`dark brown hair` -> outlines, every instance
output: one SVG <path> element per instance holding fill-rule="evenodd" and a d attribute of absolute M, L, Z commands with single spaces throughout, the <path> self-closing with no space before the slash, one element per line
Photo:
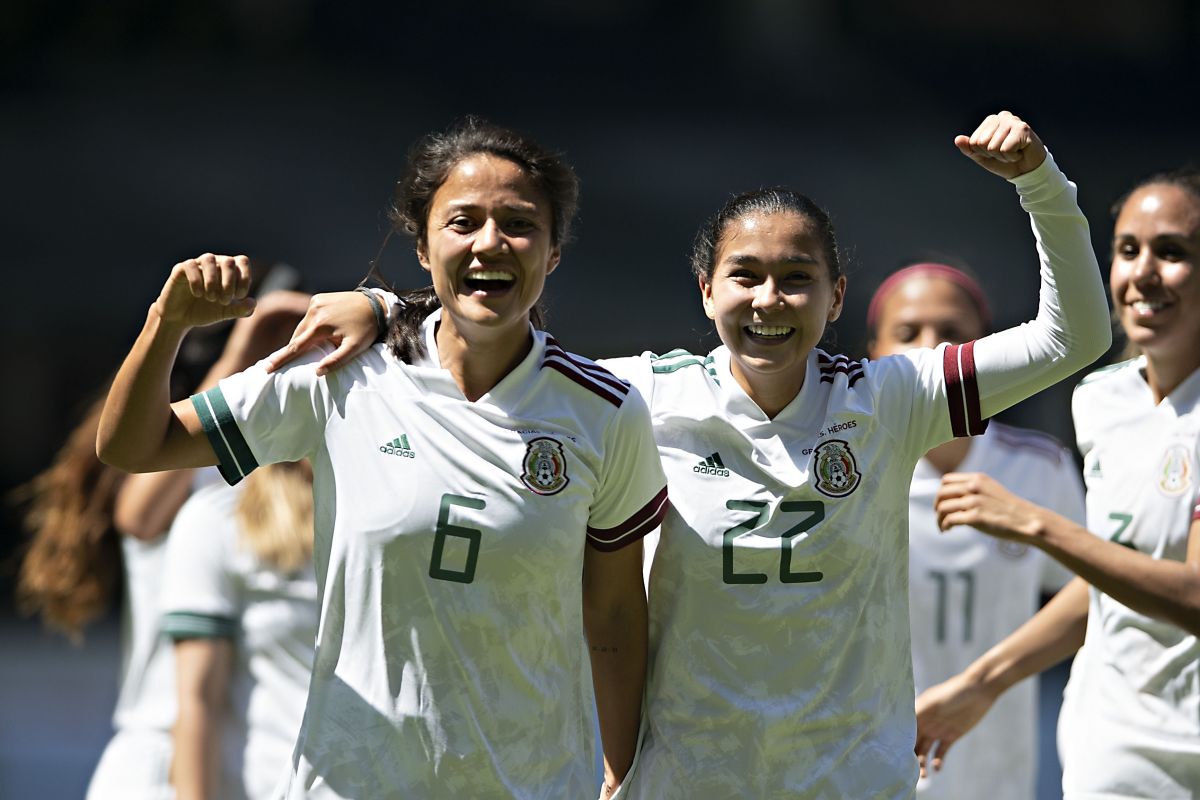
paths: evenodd
<path fill-rule="evenodd" d="M 427 135 L 414 144 L 409 153 L 406 174 L 397 184 L 395 201 L 389 215 L 393 229 L 414 237 L 418 252 L 424 251 L 427 243 L 428 217 L 433 197 L 455 166 L 465 159 L 478 154 L 488 154 L 513 162 L 533 181 L 551 205 L 551 242 L 558 247 L 569 241 L 571 225 L 577 208 L 579 184 L 576 174 L 563 158 L 524 135 L 470 115 L 445 131 Z M 396 357 L 410 363 L 424 354 L 425 348 L 420 333 L 421 324 L 440 304 L 432 286 L 400 293 L 404 306 L 394 315 L 387 341 Z M 539 305 L 531 312 L 531 322 L 540 329 L 544 314 Z"/>
<path fill-rule="evenodd" d="M 810 198 L 793 190 L 782 187 L 773 187 L 739 194 L 730 198 L 717 213 L 705 222 L 694 239 L 691 256 L 692 271 L 698 277 L 711 281 L 715 267 L 716 253 L 730 225 L 736 221 L 753 214 L 764 215 L 787 212 L 793 213 L 812 223 L 821 241 L 831 280 L 835 280 L 843 274 L 833 223 L 828 214 Z"/>

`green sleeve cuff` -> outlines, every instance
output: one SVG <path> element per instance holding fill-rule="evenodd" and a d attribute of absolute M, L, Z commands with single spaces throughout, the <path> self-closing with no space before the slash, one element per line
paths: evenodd
<path fill-rule="evenodd" d="M 191 400 L 210 443 L 218 458 L 218 470 L 229 485 L 235 485 L 259 466 L 239 428 L 219 386 L 192 396 Z"/>

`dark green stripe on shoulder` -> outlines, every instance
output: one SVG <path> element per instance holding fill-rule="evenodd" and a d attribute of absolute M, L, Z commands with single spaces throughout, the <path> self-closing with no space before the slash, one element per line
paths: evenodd
<path fill-rule="evenodd" d="M 161 626 L 162 634 L 173 640 L 196 638 L 234 638 L 237 630 L 237 620 L 229 617 L 188 612 L 171 612 L 164 615 Z"/>
<path fill-rule="evenodd" d="M 218 467 L 222 476 L 230 485 L 234 485 L 257 468 L 258 464 L 234 419 L 231 411 L 219 387 L 215 387 L 201 394 L 193 395 L 191 399 L 206 435 L 218 458 Z"/>

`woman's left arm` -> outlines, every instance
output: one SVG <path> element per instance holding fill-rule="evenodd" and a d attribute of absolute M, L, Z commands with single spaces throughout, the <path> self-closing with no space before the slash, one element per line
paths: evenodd
<path fill-rule="evenodd" d="M 961 152 L 985 169 L 1010 181 L 1016 188 L 1023 209 L 1030 215 L 1040 266 L 1039 308 L 1036 317 L 1027 323 L 991 334 L 956 352 L 964 382 L 977 385 L 978 399 L 974 400 L 975 385 L 966 392 L 968 406 L 977 403 L 983 420 L 1067 377 L 1100 357 L 1111 344 L 1111 330 L 1104 284 L 1092 245 L 1087 221 L 1076 201 L 1077 188 L 1063 175 L 1030 125 L 1006 111 L 986 118 L 970 137 L 958 136 L 954 142 Z"/>
<path fill-rule="evenodd" d="M 648 613 L 642 574 L 642 544 L 637 542 L 611 552 L 603 552 L 590 545 L 585 547 L 583 582 L 583 619 L 591 663 L 594 689 L 604 755 L 605 797 L 614 792 L 624 779 L 633 762 L 636 750 L 647 661 L 648 637 Z"/>
<path fill-rule="evenodd" d="M 968 525 L 994 536 L 1038 547 L 1101 591 L 1139 613 L 1170 622 L 1193 635 L 1200 636 L 1200 518 L 1191 521 L 1185 562 L 1158 559 L 1096 536 L 1068 519 L 1016 496 L 990 477 L 980 473 L 948 473 L 944 478 L 936 502 L 939 525 L 943 531 L 955 525 Z"/>

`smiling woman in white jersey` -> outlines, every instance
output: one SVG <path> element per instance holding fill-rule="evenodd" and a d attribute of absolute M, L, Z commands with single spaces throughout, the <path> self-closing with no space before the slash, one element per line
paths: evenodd
<path fill-rule="evenodd" d="M 1200 504 L 1200 198 L 1200 172 L 1184 171 L 1151 176 L 1116 205 L 1110 287 L 1116 315 L 1130 343 L 1141 355 L 1086 377 L 1074 393 L 1073 410 L 1087 488 L 1087 529 L 1013 496 L 1000 485 L 977 474 L 947 474 L 936 508 L 941 526 L 971 525 L 1010 542 L 1044 550 L 1079 576 L 1033 619 L 958 675 L 919 697 L 919 753 L 925 754 L 936 739 L 951 745 L 973 727 L 1005 689 L 1084 647 L 1073 668 L 1059 733 L 1065 797 L 1192 798 L 1200 788 Z"/>
<path fill-rule="evenodd" d="M 914 682 L 918 693 L 960 671 L 1037 612 L 1040 595 L 1056 593 L 1072 575 L 1038 549 L 998 540 L 967 528 L 942 536 L 935 517 L 934 500 L 944 472 L 977 471 L 991 475 L 1025 498 L 1048 507 L 1079 523 L 1084 519 L 1084 491 L 1075 462 L 1062 445 L 1046 434 L 992 422 L 983 436 L 954 439 L 927 452 L 917 464 L 909 494 L 909 593 Z M 980 284 L 964 271 L 945 264 L 921 262 L 904 267 L 886 278 L 872 298 L 867 312 L 868 355 L 874 359 L 944 342 L 959 344 L 985 336 L 990 326 L 990 308 Z M 1034 795 L 1037 763 L 1037 706 L 1032 682 L 1002 699 L 977 732 L 960 744 L 947 768 L 918 782 L 917 793 L 923 800 L 966 798 L 985 792 L 991 800 L 1028 800 Z"/>
<path fill-rule="evenodd" d="M 1012 180 L 1032 221 L 1042 262 L 1041 304 L 1035 321 L 979 340 L 862 363 L 818 349 L 827 325 L 839 316 L 846 288 L 830 218 L 810 199 L 790 190 L 763 190 L 736 197 L 700 231 L 692 262 L 705 308 L 724 344 L 706 356 L 677 351 L 601 362 L 640 390 L 651 407 L 656 442 L 671 486 L 672 506 L 664 522 L 651 576 L 651 655 L 643 749 L 621 796 L 656 800 L 699 797 L 909 797 L 917 780 L 907 606 L 907 510 L 909 481 L 920 456 L 950 438 L 982 432 L 987 417 L 1072 373 L 1101 354 L 1110 342 L 1102 283 L 1073 189 L 1027 124 L 1006 112 L 988 117 L 972 135 L 956 138 L 958 149 L 988 170 Z M 276 363 L 331 333 L 363 330 L 365 305 L 343 297 L 341 310 L 319 302 Z M 353 304 L 358 317 L 351 325 L 343 312 Z"/>
<path fill-rule="evenodd" d="M 396 222 L 416 239 L 417 260 L 432 274 L 433 289 L 396 321 L 391 343 L 374 347 L 336 375 L 320 374 L 314 357 L 270 375 L 259 364 L 186 403 L 168 405 L 163 386 L 179 337 L 190 327 L 252 311 L 245 299 L 246 260 L 210 254 L 176 265 L 110 392 L 97 443 L 102 458 L 125 469 L 146 470 L 217 463 L 232 483 L 262 463 L 310 458 L 314 473 L 315 558 L 321 617 L 305 715 L 283 794 L 287 798 L 480 797 L 564 798 L 594 793 L 592 700 L 584 685 L 586 628 L 610 788 L 619 783 L 633 757 L 645 669 L 646 627 L 640 536 L 657 525 L 667 505 L 665 483 L 642 397 L 603 369 L 564 350 L 530 322 L 546 278 L 558 266 L 578 188 L 571 168 L 528 138 L 473 120 L 416 144 L 398 191 Z"/>

